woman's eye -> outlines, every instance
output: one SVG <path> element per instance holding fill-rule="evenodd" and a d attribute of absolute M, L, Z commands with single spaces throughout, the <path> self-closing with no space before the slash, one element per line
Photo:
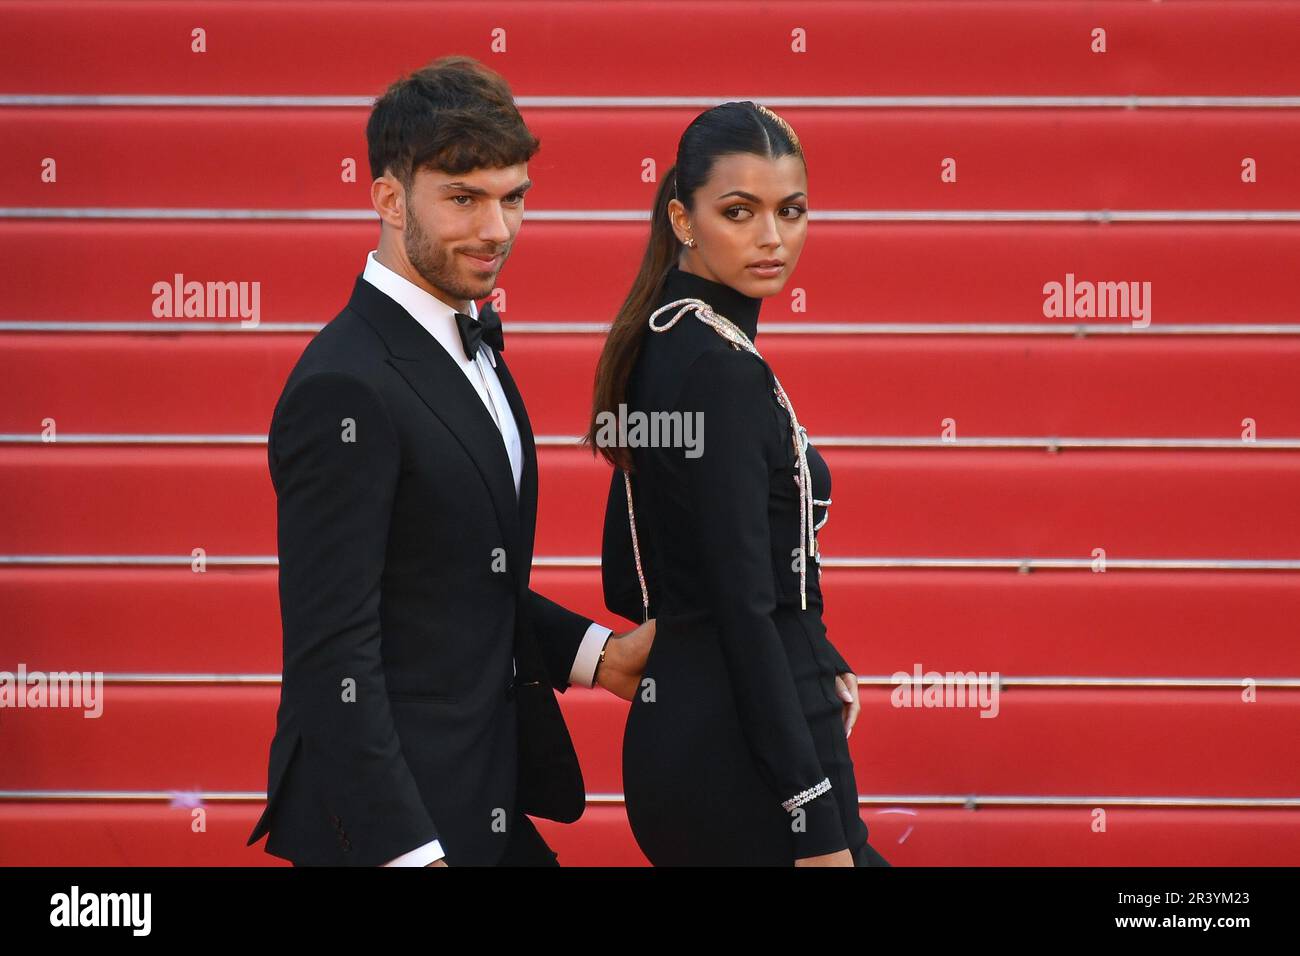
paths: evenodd
<path fill-rule="evenodd" d="M 795 214 L 785 217 L 789 219 L 797 219 L 808 211 L 803 207 L 798 205 L 791 205 L 783 208 L 783 213 L 793 209 Z M 748 208 L 744 206 L 733 206 L 725 210 L 725 215 L 734 221 L 740 220 L 731 214 L 734 212 L 749 212 Z"/>

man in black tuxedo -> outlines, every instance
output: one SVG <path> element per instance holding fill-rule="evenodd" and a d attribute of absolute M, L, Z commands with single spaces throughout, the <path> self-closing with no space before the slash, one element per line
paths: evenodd
<path fill-rule="evenodd" d="M 521 223 L 528 161 L 537 149 L 502 78 L 468 57 L 446 57 L 393 85 L 377 102 L 367 125 L 373 204 L 381 219 L 380 247 L 370 253 L 345 309 L 312 339 L 286 382 L 269 430 L 268 461 L 277 496 L 284 679 L 269 763 L 267 807 L 247 843 L 270 831 L 266 851 L 301 865 L 557 865 L 526 813 L 572 823 L 586 806 L 582 776 L 553 690 L 598 684 L 630 701 L 653 638 L 653 621 L 619 636 L 530 589 L 537 501 L 537 460 L 526 409 L 502 355 L 504 340 L 495 311 L 474 302 L 490 294 Z"/>

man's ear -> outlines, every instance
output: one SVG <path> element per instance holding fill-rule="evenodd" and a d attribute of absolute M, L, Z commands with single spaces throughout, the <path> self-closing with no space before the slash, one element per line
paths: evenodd
<path fill-rule="evenodd" d="M 404 226 L 405 208 L 405 194 L 402 185 L 390 174 L 386 173 L 372 182 L 372 206 L 383 221 L 400 230 Z"/>

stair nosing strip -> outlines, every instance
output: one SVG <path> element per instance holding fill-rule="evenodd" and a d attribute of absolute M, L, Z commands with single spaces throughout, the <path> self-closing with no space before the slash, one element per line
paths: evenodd
<path fill-rule="evenodd" d="M 1177 223 L 1300 222 L 1300 209 L 1209 209 L 1191 210 L 1169 209 L 1084 209 L 809 209 L 809 220 L 831 222 L 1008 223 Z M 371 221 L 379 219 L 374 209 L 313 207 L 271 209 L 255 207 L 16 206 L 0 206 L 0 219 L 68 220 L 225 221 Z M 531 209 L 524 215 L 528 221 L 595 223 L 622 222 L 645 223 L 651 219 L 650 209 Z"/>
<path fill-rule="evenodd" d="M 1181 807 L 1194 808 L 1300 808 L 1300 797 L 1111 796 L 1001 795 L 977 794 L 922 794 L 902 795 L 858 794 L 858 806 L 887 806 L 883 811 L 910 815 L 915 812 L 896 805 L 960 806 L 971 810 L 984 806 L 1030 806 L 1034 807 L 1087 806 Z M 0 789 L 0 802 L 166 802 L 184 806 L 198 805 L 193 801 L 219 803 L 260 803 L 266 801 L 267 793 L 255 791 L 79 790 L 72 789 L 42 790 Z M 591 793 L 585 798 L 588 805 L 621 805 L 625 802 L 623 793 Z"/>
<path fill-rule="evenodd" d="M 1283 689 L 1300 687 L 1300 677 L 1273 676 L 1261 677 L 1246 675 L 1235 677 L 1109 676 L 1059 675 L 1006 675 L 994 672 L 963 670 L 936 671 L 932 668 L 923 673 L 923 684 L 994 685 L 1000 689 L 1009 687 L 1072 688 L 1177 689 L 1240 688 L 1248 682 L 1254 687 Z M 96 677 L 106 685 L 175 686 L 275 686 L 281 683 L 282 675 L 277 673 L 108 672 L 41 668 L 19 661 L 27 676 L 34 674 L 73 674 Z M 858 674 L 858 685 L 866 687 L 891 687 L 913 682 L 910 678 L 902 683 L 892 675 Z M 5 666 L 0 672 L 12 678 L 16 674 Z M 929 673 L 938 673 L 940 680 L 928 680 Z"/>
<path fill-rule="evenodd" d="M 1049 94 L 1033 95 L 1015 94 L 843 95 L 782 95 L 760 96 L 750 93 L 729 96 L 683 95 L 519 95 L 512 98 L 518 109 L 645 109 L 708 108 L 730 100 L 754 99 L 772 108 L 801 109 L 991 109 L 995 108 L 1132 109 L 1247 109 L 1300 108 L 1300 95 L 1251 95 Z M 303 94 L 240 94 L 0 93 L 0 107 L 96 107 L 289 108 L 373 108 L 375 95 Z"/>
<path fill-rule="evenodd" d="M 850 448 L 1057 448 L 1219 450 L 1279 449 L 1300 449 L 1300 438 L 1265 438 L 1246 440 L 1239 438 L 1147 437 L 984 436 L 949 439 L 930 436 L 888 436 L 818 435 L 813 439 L 819 447 Z M 266 445 L 266 434 L 213 433 L 60 433 L 52 440 L 38 432 L 30 433 L 0 433 L 0 445 L 157 445 L 161 446 L 192 445 Z M 540 447 L 581 447 L 579 435 L 536 435 L 535 444 Z"/>
<path fill-rule="evenodd" d="M 1016 558 L 828 557 L 820 561 L 822 568 L 857 569 L 952 569 L 961 568 L 1014 569 L 1024 574 L 1037 569 L 1073 569 L 1093 571 L 1097 558 Z M 0 554 L 0 566 L 137 566 L 190 567 L 196 559 L 193 554 L 131 555 L 97 554 Z M 1106 570 L 1247 571 L 1251 570 L 1300 571 L 1300 559 L 1194 559 L 1106 558 Z M 204 562 L 207 567 L 277 567 L 277 555 L 205 555 Z M 600 556 L 534 556 L 533 568 L 600 568 Z"/>
<path fill-rule="evenodd" d="M 1073 338 L 1120 335 L 1139 339 L 1172 336 L 1221 336 L 1240 337 L 1260 335 L 1300 336 L 1300 323 L 1174 323 L 1134 328 L 1131 322 L 1090 323 L 905 323 L 769 322 L 761 329 L 767 336 L 830 336 L 835 335 L 890 336 L 897 335 L 1014 337 L 1019 336 L 1067 336 Z M 324 328 L 325 322 L 260 322 L 246 327 L 232 322 L 154 322 L 74 320 L 0 320 L 0 333 L 174 335 L 240 334 L 247 335 L 314 334 Z M 505 322 L 502 327 L 511 334 L 550 335 L 607 335 L 611 327 L 606 323 L 584 322 Z"/>

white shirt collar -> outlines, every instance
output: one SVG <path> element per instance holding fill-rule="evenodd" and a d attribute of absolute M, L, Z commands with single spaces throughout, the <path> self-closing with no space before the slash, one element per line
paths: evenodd
<path fill-rule="evenodd" d="M 456 309 L 380 263 L 376 256 L 377 249 L 368 254 L 362 278 L 398 303 L 447 350 L 449 354 L 467 366 L 473 359 L 466 355 L 454 317 Z M 476 301 L 470 299 L 470 315 L 477 318 L 478 312 Z"/>

